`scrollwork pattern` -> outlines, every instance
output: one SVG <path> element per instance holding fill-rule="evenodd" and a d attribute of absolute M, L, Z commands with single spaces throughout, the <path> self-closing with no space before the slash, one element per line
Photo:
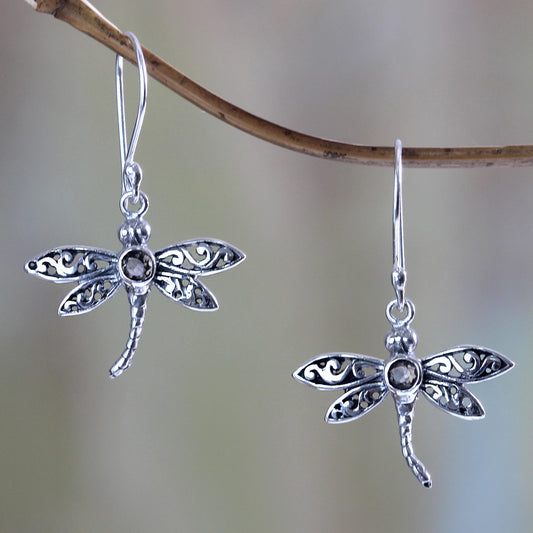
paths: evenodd
<path fill-rule="evenodd" d="M 196 310 L 209 311 L 213 311 L 218 308 L 218 304 L 213 294 L 198 280 L 194 277 L 187 277 L 171 276 L 160 274 L 155 277 L 154 282 L 156 286 L 164 295 L 177 302 L 189 308 Z"/>
<path fill-rule="evenodd" d="M 484 418 L 485 412 L 482 405 L 474 395 L 464 387 L 459 384 L 430 380 L 423 382 L 422 390 L 428 400 L 441 409 L 451 414 L 464 418 Z"/>
<path fill-rule="evenodd" d="M 350 390 L 343 395 L 331 405 L 326 414 L 326 421 L 330 423 L 344 423 L 359 418 L 381 403 L 388 393 L 387 387 L 381 382 L 370 382 Z"/>
<path fill-rule="evenodd" d="M 78 281 L 99 274 L 103 275 L 115 267 L 117 260 L 116 254 L 106 250 L 74 246 L 52 249 L 28 262 L 26 268 L 31 273 L 40 277 L 57 282 L 65 281 Z"/>
<path fill-rule="evenodd" d="M 351 375 L 353 367 L 353 362 L 348 361 L 349 364 L 344 364 L 348 360 L 334 357 L 333 358 L 329 358 L 322 364 L 318 362 L 306 366 L 303 372 L 303 376 L 305 380 L 316 384 L 333 385 L 343 385 L 347 376 Z"/>
<path fill-rule="evenodd" d="M 178 273 L 200 273 L 204 275 L 208 275 L 224 269 L 230 268 L 234 266 L 243 259 L 244 255 L 241 251 L 223 241 L 212 239 L 186 241 L 166 248 L 155 253 L 161 272 L 172 271 Z"/>
<path fill-rule="evenodd" d="M 383 361 L 379 359 L 353 354 L 332 353 L 319 356 L 309 361 L 297 370 L 294 375 L 298 380 L 321 389 L 345 389 L 349 387 L 356 386 L 373 379 L 377 376 L 377 373 L 382 371 L 383 367 Z"/>
<path fill-rule="evenodd" d="M 58 311 L 60 315 L 76 315 L 88 312 L 100 305 L 115 294 L 122 283 L 114 276 L 104 278 L 99 278 L 80 284 L 69 293 L 67 295 L 61 303 Z"/>
<path fill-rule="evenodd" d="M 504 356 L 492 350 L 480 347 L 466 346 L 461 346 L 424 359 L 423 364 L 426 372 L 429 376 L 449 379 L 458 383 L 470 383 L 490 379 L 508 370 L 512 367 L 512 362 Z"/>

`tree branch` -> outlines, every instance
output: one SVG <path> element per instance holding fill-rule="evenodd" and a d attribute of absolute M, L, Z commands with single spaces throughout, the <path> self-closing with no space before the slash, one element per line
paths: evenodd
<path fill-rule="evenodd" d="M 150 51 L 143 47 L 148 73 L 155 79 L 190 102 L 219 119 L 247 133 L 287 149 L 325 159 L 369 165 L 392 166 L 394 161 L 394 147 L 368 146 L 343 143 L 307 135 L 273 123 L 252 114 L 222 99 L 191 80 Z M 467 168 L 497 166 L 533 166 L 533 145 L 515 145 L 499 147 L 408 148 L 403 148 L 403 164 L 407 167 L 430 168 L 442 167 L 449 168 Z M 24 0 L 39 12 L 48 13 L 90 36 L 135 64 L 135 56 L 129 40 L 120 30 L 102 15 L 87 0 Z"/>

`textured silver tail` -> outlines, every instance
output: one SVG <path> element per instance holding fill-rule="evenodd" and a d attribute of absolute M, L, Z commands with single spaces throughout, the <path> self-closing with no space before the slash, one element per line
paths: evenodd
<path fill-rule="evenodd" d="M 395 398 L 396 411 L 397 410 L 402 450 L 404 456 L 408 465 L 421 484 L 426 488 L 431 488 L 432 484 L 431 477 L 429 473 L 422 462 L 416 457 L 412 443 L 412 430 L 414 414 L 415 400 L 408 402 L 402 402 Z"/>
<path fill-rule="evenodd" d="M 130 305 L 130 312 L 131 320 L 129 337 L 127 341 L 126 348 L 120 357 L 110 369 L 110 378 L 113 379 L 120 375 L 131 365 L 133 357 L 136 351 L 141 334 L 146 312 L 148 290 L 141 294 L 137 294 L 131 289 L 127 289 Z"/>

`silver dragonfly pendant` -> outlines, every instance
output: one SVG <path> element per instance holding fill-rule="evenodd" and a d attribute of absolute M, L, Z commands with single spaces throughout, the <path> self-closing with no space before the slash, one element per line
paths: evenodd
<path fill-rule="evenodd" d="M 215 297 L 197 277 L 210 275 L 234 267 L 245 259 L 245 253 L 225 242 L 215 239 L 197 239 L 181 242 L 155 252 L 146 247 L 151 233 L 150 225 L 143 218 L 149 206 L 148 198 L 140 189 L 143 169 L 133 160 L 145 113 L 147 89 L 147 73 L 142 47 L 136 36 L 130 32 L 125 32 L 135 51 L 139 73 L 139 101 L 137 115 L 129 143 L 127 142 L 123 82 L 123 57 L 117 54 L 115 68 L 117 106 L 122 177 L 122 194 L 119 207 L 126 220 L 119 228 L 118 237 L 124 248 L 118 253 L 102 249 L 80 246 L 63 246 L 46 251 L 26 263 L 25 270 L 32 275 L 58 283 L 76 282 L 77 286 L 69 292 L 60 304 L 58 311 L 60 316 L 71 316 L 89 312 L 114 296 L 120 287 L 124 285 L 130 304 L 130 331 L 125 350 L 110 370 L 110 378 L 116 378 L 130 366 L 138 344 L 146 313 L 146 303 L 149 292 L 154 285 L 166 296 L 190 309 L 201 311 L 215 311 L 218 307 Z"/>
<path fill-rule="evenodd" d="M 441 409 L 456 416 L 470 420 L 483 418 L 485 413 L 481 404 L 465 385 L 494 378 L 510 370 L 515 365 L 511 360 L 493 350 L 473 345 L 459 346 L 421 360 L 415 354 L 417 334 L 410 326 L 415 314 L 414 303 L 405 297 L 406 278 L 403 223 L 402 179 L 402 143 L 397 139 L 395 146 L 393 215 L 393 269 L 390 277 L 397 297 L 387 305 L 386 315 L 392 327 L 385 337 L 385 344 L 390 356 L 386 361 L 369 356 L 347 353 L 329 353 L 313 358 L 295 371 L 293 375 L 296 380 L 322 390 L 345 390 L 343 394 L 328 409 L 325 418 L 326 422 L 335 424 L 349 422 L 362 416 L 378 405 L 390 393 L 395 403 L 400 433 L 402 451 L 409 467 L 425 488 L 432 487 L 431 476 L 423 464 L 415 455 L 412 440 L 412 433 L 415 404 L 420 392 L 432 403 Z"/>
<path fill-rule="evenodd" d="M 215 239 L 201 239 L 184 241 L 154 252 L 148 249 L 146 242 L 149 235 L 149 227 L 144 220 L 138 219 L 124 223 L 118 235 L 125 246 L 120 253 L 82 246 L 62 246 L 45 252 L 27 262 L 25 268 L 28 273 L 57 283 L 78 282 L 77 286 L 68 293 L 59 306 L 58 313 L 62 316 L 71 316 L 89 312 L 114 296 L 120 287 L 124 286 L 129 299 L 131 322 L 129 336 L 125 350 L 110 370 L 110 377 L 117 377 L 130 366 L 138 344 L 145 318 L 147 297 L 152 286 L 156 286 L 164 295 L 190 309 L 201 311 L 215 311 L 218 307 L 216 298 L 198 278 L 232 268 L 244 260 L 245 256 L 240 250 L 223 241 Z"/>
<path fill-rule="evenodd" d="M 510 370 L 515 365 L 509 358 L 493 350 L 473 345 L 459 346 L 420 360 L 414 352 L 417 342 L 416 332 L 408 326 L 414 315 L 414 306 L 410 300 L 405 300 L 409 315 L 403 320 L 398 320 L 386 337 L 385 344 L 391 355 L 386 361 L 365 355 L 346 353 L 328 353 L 312 359 L 296 370 L 293 375 L 298 381 L 322 390 L 345 390 L 343 394 L 328 409 L 325 418 L 326 422 L 334 424 L 349 422 L 362 416 L 378 405 L 391 393 L 396 407 L 400 433 L 402 451 L 409 467 L 424 487 L 430 488 L 432 484 L 431 477 L 423 464 L 415 455 L 412 442 L 412 432 L 415 404 L 420 391 L 433 404 L 450 414 L 466 419 L 482 419 L 486 413 L 479 401 L 464 385 L 494 378 Z"/>

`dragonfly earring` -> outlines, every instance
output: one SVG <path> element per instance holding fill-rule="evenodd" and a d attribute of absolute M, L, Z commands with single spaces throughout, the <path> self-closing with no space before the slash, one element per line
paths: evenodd
<path fill-rule="evenodd" d="M 394 198 L 393 213 L 393 260 L 392 283 L 397 297 L 386 307 L 386 315 L 392 327 L 385 337 L 385 345 L 390 354 L 386 361 L 365 355 L 345 353 L 328 353 L 312 359 L 294 372 L 293 377 L 302 383 L 324 390 L 344 390 L 344 394 L 329 407 L 325 419 L 327 423 L 345 423 L 361 417 L 382 402 L 389 392 L 394 400 L 397 413 L 403 454 L 409 467 L 424 487 L 430 488 L 432 484 L 431 477 L 423 464 L 415 455 L 412 442 L 412 430 L 415 404 L 420 391 L 431 402 L 442 410 L 465 419 L 479 419 L 484 417 L 484 410 L 481 403 L 464 385 L 494 378 L 511 369 L 515 364 L 506 357 L 490 349 L 471 345 L 459 346 L 420 360 L 414 353 L 417 343 L 417 335 L 410 326 L 415 314 L 414 303 L 405 297 L 406 274 L 404 252 L 401 143 L 398 139 L 395 146 Z"/>
<path fill-rule="evenodd" d="M 165 296 L 191 309 L 201 311 L 215 311 L 218 307 L 215 297 L 197 277 L 210 275 L 235 266 L 244 260 L 245 256 L 243 252 L 223 241 L 215 239 L 197 239 L 181 242 L 152 253 L 146 244 L 151 234 L 150 225 L 143 218 L 148 208 L 148 198 L 140 189 L 142 171 L 134 156 L 145 113 L 147 90 L 147 72 L 141 45 L 133 33 L 125 33 L 133 43 L 139 74 L 139 106 L 129 145 L 126 138 L 123 81 L 123 57 L 117 54 L 115 70 L 119 135 L 122 177 L 122 194 L 120 200 L 120 209 L 126 220 L 119 228 L 118 237 L 124 248 L 118 253 L 84 246 L 64 246 L 52 249 L 28 261 L 25 266 L 26 272 L 57 283 L 78 282 L 77 286 L 67 294 L 59 306 L 58 313 L 62 316 L 74 316 L 91 311 L 115 295 L 118 289 L 124 285 L 130 304 L 130 331 L 125 350 L 110 370 L 110 378 L 116 378 L 130 366 L 138 344 L 145 318 L 147 297 L 152 286 L 156 286 Z"/>

